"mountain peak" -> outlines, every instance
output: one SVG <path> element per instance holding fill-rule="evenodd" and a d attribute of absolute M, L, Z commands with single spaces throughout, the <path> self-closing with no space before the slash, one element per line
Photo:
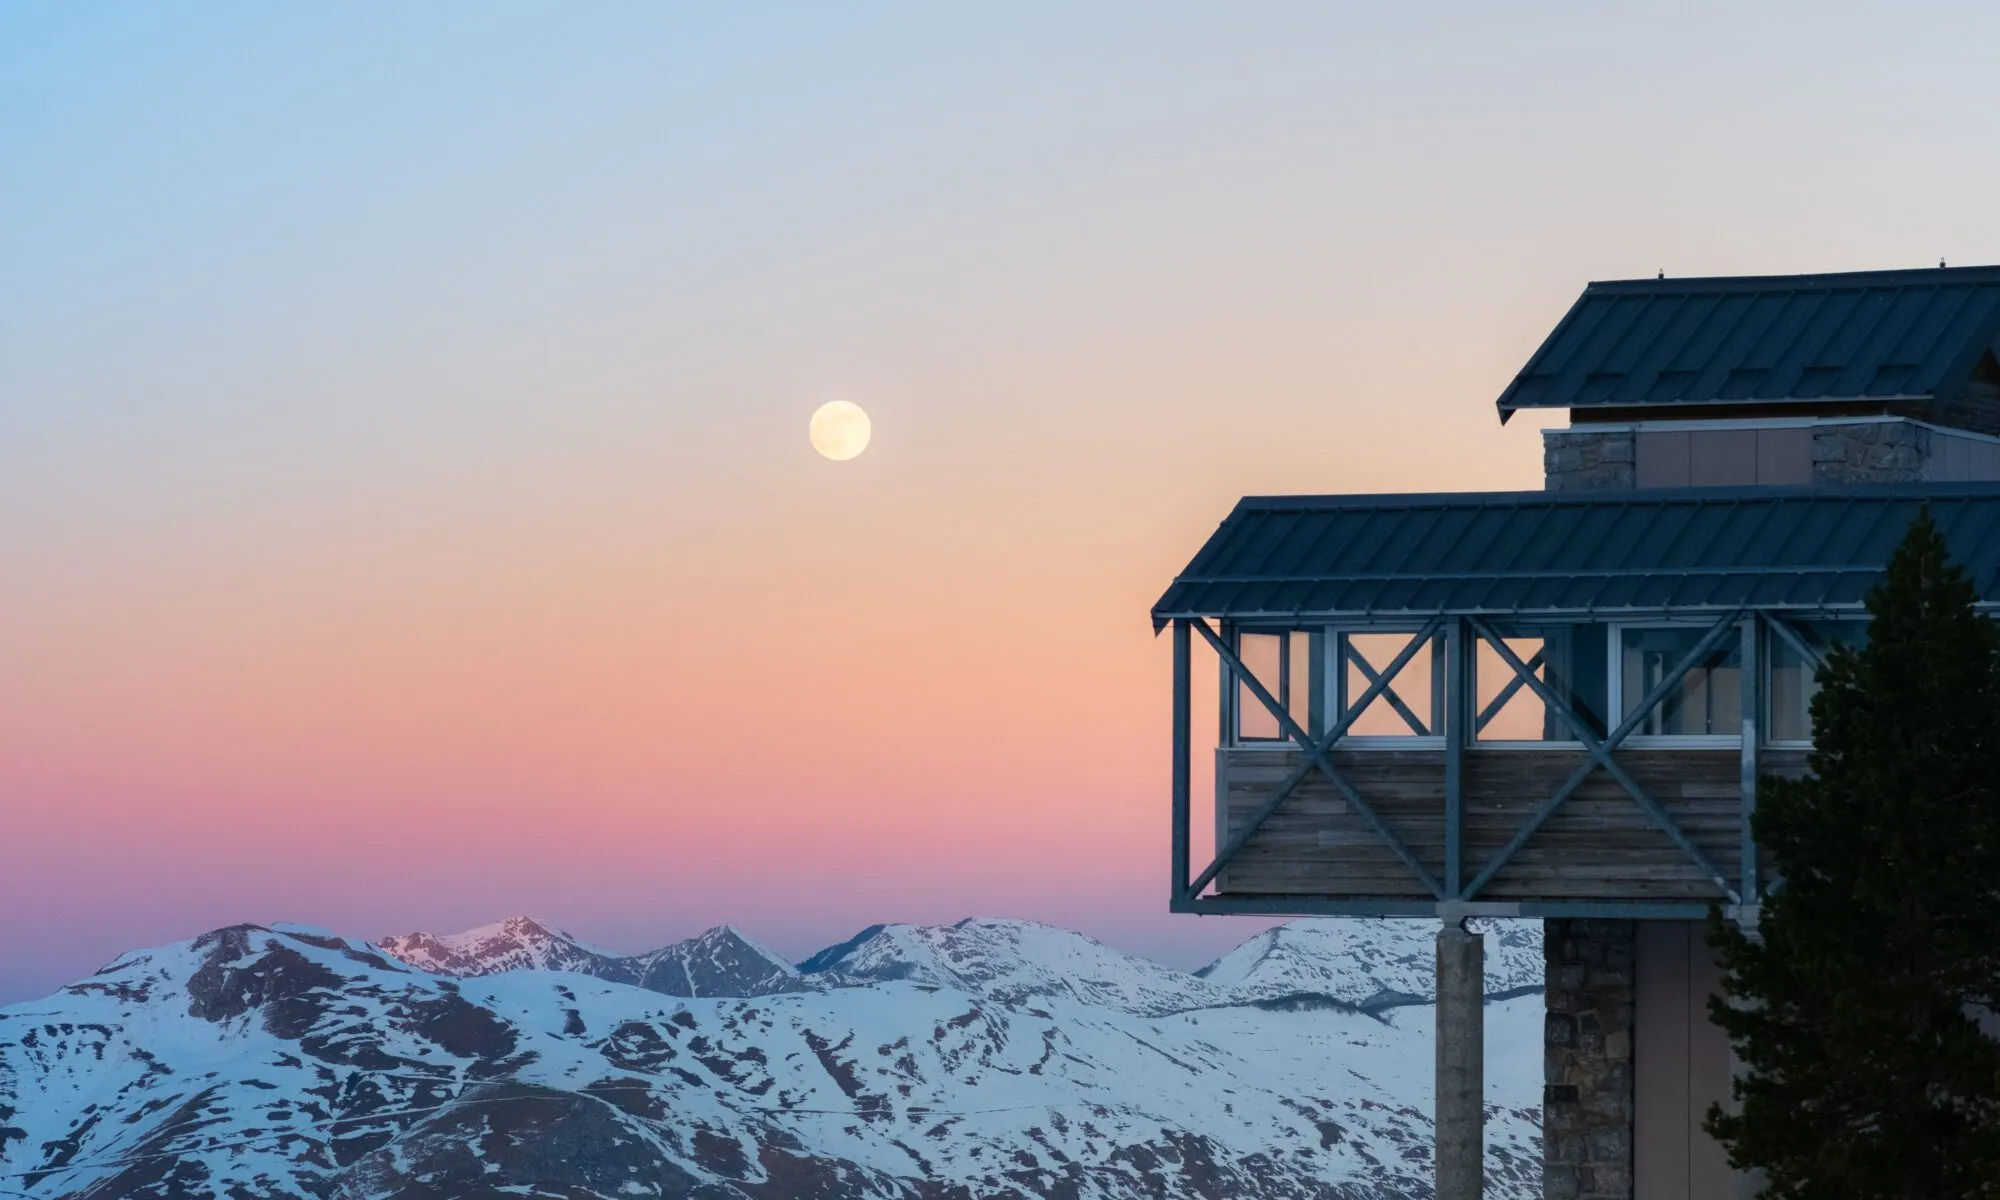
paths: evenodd
<path fill-rule="evenodd" d="M 753 996 L 807 989 L 797 967 L 732 926 L 722 924 L 694 937 L 631 960 L 637 965 L 639 986 L 676 996 Z"/>
<path fill-rule="evenodd" d="M 590 946 L 547 923 L 528 916 L 517 916 L 455 934 L 439 935 L 420 932 L 383 938 L 375 944 L 385 953 L 408 964 L 430 972 L 460 977 L 474 977 L 521 969 L 571 970 L 594 974 L 617 958 Z"/>

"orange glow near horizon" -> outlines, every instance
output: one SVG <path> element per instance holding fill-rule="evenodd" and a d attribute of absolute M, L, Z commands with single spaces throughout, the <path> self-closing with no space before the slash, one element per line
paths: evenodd
<path fill-rule="evenodd" d="M 1542 477 L 1537 423 L 1499 425 L 1491 403 L 1589 279 L 1997 260 L 1990 167 L 1961 149 L 1991 140 L 1977 17 L 1903 43 L 1865 16 L 1575 13 L 1322 6 L 1251 17 L 1196 8 L 936 11 L 635 7 L 604 21 L 549 7 L 449 12 L 268 6 L 176 15 L 60 5 L 0 12 L 0 552 L 0 1004 L 45 992 L 123 951 L 239 921 L 301 920 L 362 937 L 531 914 L 634 951 L 726 922 L 801 956 L 875 921 L 1022 915 L 1189 966 L 1256 927 L 1166 914 L 1170 648 L 1149 627 L 1149 605 L 1243 494 L 1534 488 Z M 802 436 L 814 409 L 843 398 L 873 421 L 866 453 L 829 463 Z M 1924 187 L 1829 185 L 1829 172 L 1858 160 L 1928 163 Z M 1824 75 L 1900 81 L 1830 121 Z M 1213 704 L 1213 666 L 1198 648 L 1197 701 Z"/>

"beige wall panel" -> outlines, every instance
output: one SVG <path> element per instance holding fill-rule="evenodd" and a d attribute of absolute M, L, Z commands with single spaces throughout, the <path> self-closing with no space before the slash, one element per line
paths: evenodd
<path fill-rule="evenodd" d="M 1756 482 L 1761 485 L 1772 486 L 1803 484 L 1811 482 L 1811 428 L 1764 429 L 1756 431 Z"/>
<path fill-rule="evenodd" d="M 1683 487 L 1691 483 L 1689 435 L 1681 431 L 1642 430 L 1635 436 L 1635 485 L 1640 488 Z"/>
<path fill-rule="evenodd" d="M 1973 478 L 1971 465 L 1972 453 L 1972 444 L 1965 439 L 1933 434 L 1934 446 L 1942 443 L 1942 470 L 1937 477 L 1947 481 L 1963 481 Z"/>
<path fill-rule="evenodd" d="M 1720 975 L 1700 922 L 1640 922 L 1635 947 L 1634 1080 L 1634 1200 L 1711 1200 L 1734 1195 L 1734 1178 L 1721 1147 L 1700 1128 L 1709 1107 L 1727 1100 L 1731 1061 L 1726 1036 L 1706 1018 L 1707 997 L 1719 987 Z"/>
<path fill-rule="evenodd" d="M 1711 1104 L 1728 1103 L 1733 1055 L 1725 1032 L 1707 1018 L 1708 997 L 1720 991 L 1722 971 L 1706 941 L 1705 926 L 1689 923 L 1689 966 L 1690 1172 L 1693 1197 L 1733 1197 L 1734 1177 L 1722 1146 L 1700 1128 Z"/>
<path fill-rule="evenodd" d="M 1646 921 L 1637 924 L 1635 949 L 1634 1074 L 1634 1200 L 1691 1200 L 1689 1107 L 1688 939 L 1691 922 Z"/>
<path fill-rule="evenodd" d="M 1978 480 L 1991 480 L 2000 479 L 2000 445 L 1979 442 L 1972 444 L 1972 466 L 1968 477 Z"/>
<path fill-rule="evenodd" d="M 1690 483 L 1695 486 L 1728 486 L 1757 484 L 1758 431 L 1753 429 L 1725 429 L 1721 430 L 1698 430 L 1689 432 Z"/>

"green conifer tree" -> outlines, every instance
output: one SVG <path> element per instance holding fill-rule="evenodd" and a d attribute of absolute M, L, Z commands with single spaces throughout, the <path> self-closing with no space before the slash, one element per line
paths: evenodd
<path fill-rule="evenodd" d="M 1975 589 L 1948 557 L 1943 537 L 1927 510 L 1920 512 L 1866 603 L 1872 619 L 1864 647 L 1835 647 L 1819 675 L 1820 689 L 1812 704 L 1814 743 L 1806 779 L 1764 779 L 1752 828 L 1781 882 L 1765 902 L 1754 938 L 1712 914 L 1709 936 L 1722 961 L 1725 996 L 1710 1000 L 1711 1018 L 1727 1032 L 1744 1069 L 1734 1085 L 1735 1111 L 1711 1108 L 1705 1128 L 1725 1145 L 1733 1167 L 1764 1171 L 1771 1200 L 1940 1200 L 2000 1196 L 2000 1045 L 1979 1030 L 1978 1006 L 1993 1007 L 2000 974 L 2000 630 L 1974 610 Z"/>

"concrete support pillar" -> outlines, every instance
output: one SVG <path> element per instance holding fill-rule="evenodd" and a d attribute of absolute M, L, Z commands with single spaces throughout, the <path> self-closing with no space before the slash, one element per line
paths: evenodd
<path fill-rule="evenodd" d="M 1437 1200 L 1481 1200 L 1483 1193 L 1484 1046 L 1483 1040 L 1484 960 L 1483 936 L 1463 929 L 1462 923 L 1448 920 L 1437 936 L 1435 1154 Z"/>

